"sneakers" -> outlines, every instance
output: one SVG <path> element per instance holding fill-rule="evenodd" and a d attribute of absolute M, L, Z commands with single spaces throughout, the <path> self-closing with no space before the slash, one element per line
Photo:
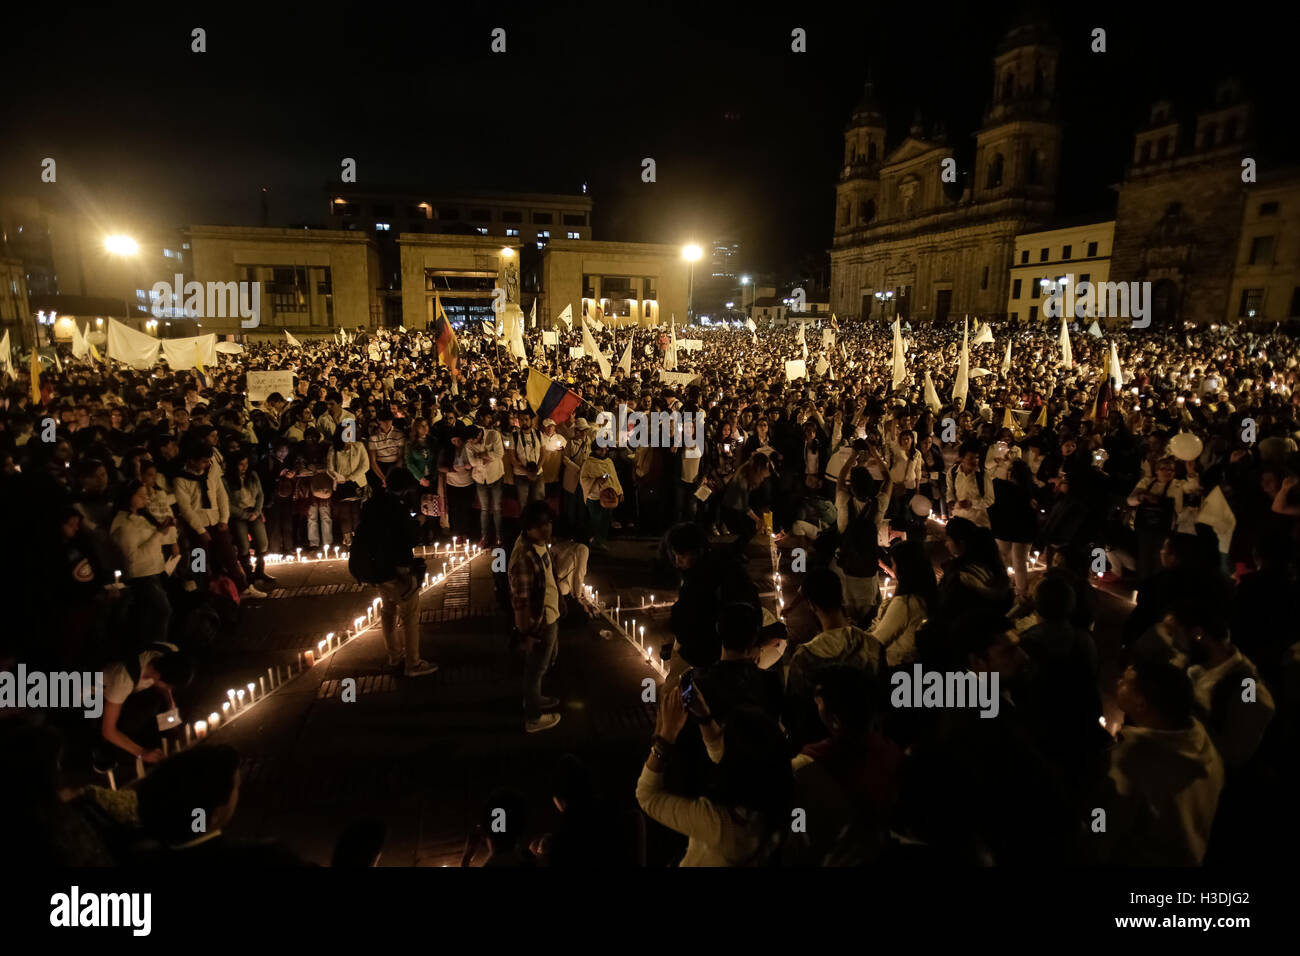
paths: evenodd
<path fill-rule="evenodd" d="M 411 666 L 408 666 L 405 670 L 405 676 L 410 677 L 423 676 L 434 673 L 438 668 L 438 664 L 422 660 Z"/>
<path fill-rule="evenodd" d="M 240 598 L 253 598 L 257 599 L 266 598 L 267 594 L 250 584 L 242 591 L 240 593 Z"/>
<path fill-rule="evenodd" d="M 527 720 L 525 723 L 525 729 L 527 733 L 538 733 L 553 728 L 560 722 L 561 718 L 559 714 L 552 713 L 544 714 L 534 720 Z"/>

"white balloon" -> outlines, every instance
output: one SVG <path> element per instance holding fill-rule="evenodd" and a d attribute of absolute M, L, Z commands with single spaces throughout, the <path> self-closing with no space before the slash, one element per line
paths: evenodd
<path fill-rule="evenodd" d="M 928 517 L 932 512 L 932 503 L 926 496 L 919 494 L 915 494 L 910 501 L 910 507 L 917 516 Z"/>
<path fill-rule="evenodd" d="M 1198 458 L 1203 449 L 1202 440 L 1194 434 L 1185 432 L 1180 432 L 1169 441 L 1169 452 L 1175 457 L 1183 461 L 1190 461 Z"/>

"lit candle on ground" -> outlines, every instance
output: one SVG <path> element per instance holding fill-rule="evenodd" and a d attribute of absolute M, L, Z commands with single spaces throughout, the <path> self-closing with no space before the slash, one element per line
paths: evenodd
<path fill-rule="evenodd" d="M 227 689 L 227 695 L 229 702 L 233 709 L 236 699 L 236 692 L 232 689 Z"/>
<path fill-rule="evenodd" d="M 338 559 L 340 551 L 339 546 L 334 546 L 334 553 L 335 559 Z"/>
<path fill-rule="evenodd" d="M 194 731 L 197 738 L 201 740 L 207 735 L 208 729 L 208 723 L 201 720 L 194 723 Z"/>
<path fill-rule="evenodd" d="M 208 725 L 211 730 L 215 730 L 223 719 L 228 718 L 230 705 L 227 702 L 222 704 L 222 712 L 219 714 L 215 712 L 209 714 Z"/>
<path fill-rule="evenodd" d="M 274 689 L 276 682 L 274 673 L 272 668 L 267 668 L 267 678 L 269 686 Z"/>
<path fill-rule="evenodd" d="M 645 627 L 641 625 L 640 629 L 639 634 L 641 642 L 644 646 L 645 640 Z"/>
<path fill-rule="evenodd" d="M 241 689 L 237 691 L 238 709 L 241 710 L 247 706 L 245 699 L 245 690 Z"/>
<path fill-rule="evenodd" d="M 115 578 L 115 583 L 120 583 L 121 575 L 121 570 L 114 570 Z"/>
<path fill-rule="evenodd" d="M 188 722 L 185 726 L 185 745 L 188 747 L 191 743 L 191 726 Z"/>
<path fill-rule="evenodd" d="M 260 696 L 264 698 L 267 692 L 267 682 L 265 678 L 259 677 L 258 682 L 260 686 Z M 268 668 L 268 675 L 270 673 Z"/>
<path fill-rule="evenodd" d="M 314 666 L 315 660 L 314 651 L 308 650 L 304 652 L 306 664 L 309 667 Z"/>
<path fill-rule="evenodd" d="M 318 552 L 317 559 L 319 560 L 323 560 L 324 558 L 324 553 L 322 552 Z"/>
<path fill-rule="evenodd" d="M 254 701 L 255 697 L 254 691 L 255 687 L 254 683 L 250 682 L 247 686 L 248 694 L 248 702 L 250 704 Z"/>
<path fill-rule="evenodd" d="M 298 671 L 302 671 L 303 661 L 303 655 L 301 651 L 298 654 L 298 658 L 297 665 Z"/>
<path fill-rule="evenodd" d="M 335 632 L 328 632 L 326 638 L 327 644 L 331 647 L 335 647 Z"/>
<path fill-rule="evenodd" d="M 323 657 L 327 648 L 328 644 L 327 640 L 322 640 L 318 642 L 317 649 L 318 654 Z"/>
<path fill-rule="evenodd" d="M 296 550 L 296 559 L 301 562 L 301 557 L 302 547 L 298 547 Z"/>

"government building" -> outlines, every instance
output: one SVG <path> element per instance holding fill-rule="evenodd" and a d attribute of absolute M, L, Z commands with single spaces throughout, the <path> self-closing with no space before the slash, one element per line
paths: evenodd
<path fill-rule="evenodd" d="M 1055 105 L 1058 45 L 1054 34 L 1040 25 L 1021 25 L 1008 32 L 993 57 L 992 96 L 976 138 L 975 168 L 966 172 L 957 168 L 954 150 L 942 134 L 930 135 L 917 123 L 894 149 L 886 151 L 886 124 L 869 82 L 847 125 L 842 172 L 838 181 L 831 265 L 831 309 L 841 317 L 867 319 L 901 316 L 913 322 L 943 321 L 969 313 L 985 319 L 1005 318 L 1009 299 L 1010 273 L 1018 235 L 1048 228 L 1054 212 L 1062 132 Z"/>

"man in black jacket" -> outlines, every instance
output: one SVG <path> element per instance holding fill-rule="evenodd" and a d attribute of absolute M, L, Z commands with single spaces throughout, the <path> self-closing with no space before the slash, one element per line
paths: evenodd
<path fill-rule="evenodd" d="M 671 684 L 676 682 L 685 670 L 714 663 L 720 659 L 721 645 L 716 626 L 719 612 L 728 603 L 745 603 L 759 608 L 759 592 L 731 550 L 711 550 L 702 529 L 693 524 L 679 524 L 669 532 L 668 546 L 682 579 L 679 596 L 671 611 L 671 623 L 675 639 L 667 680 Z"/>
<path fill-rule="evenodd" d="M 421 659 L 419 649 L 419 598 L 422 574 L 413 555 L 413 547 L 418 538 L 418 525 L 401 496 L 415 486 L 415 478 L 404 468 L 395 468 L 389 473 L 386 484 L 363 506 L 353 547 L 354 552 L 364 548 L 369 565 L 365 576 L 367 583 L 377 583 L 382 599 L 381 620 L 390 666 L 396 667 L 404 663 L 406 676 L 422 676 L 436 672 L 437 665 Z M 397 636 L 396 618 L 400 611 L 405 644 Z"/>

